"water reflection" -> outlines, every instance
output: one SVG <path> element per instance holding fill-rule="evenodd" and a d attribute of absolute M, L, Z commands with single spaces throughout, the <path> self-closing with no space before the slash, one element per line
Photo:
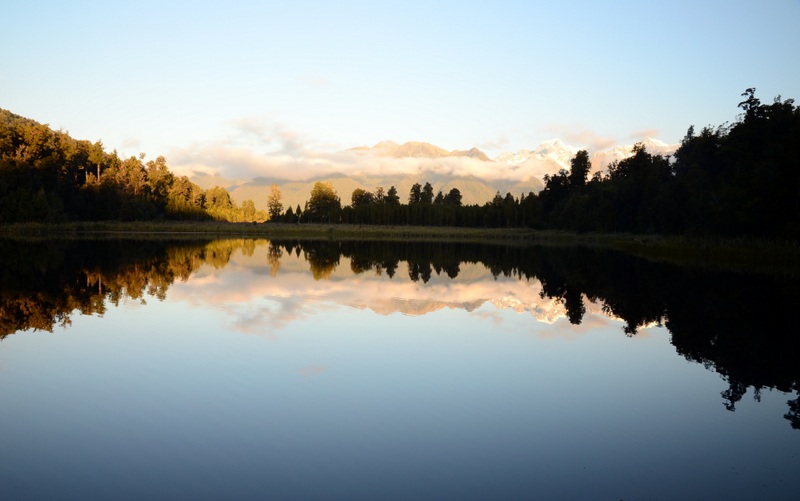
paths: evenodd
<path fill-rule="evenodd" d="M 30 242 L 0 241 L 3 266 L 0 278 L 0 338 L 25 330 L 52 331 L 56 325 L 67 326 L 75 313 L 103 315 L 109 306 L 128 300 L 165 299 L 176 282 L 188 282 L 176 294 L 209 307 L 225 302 L 231 307 L 239 330 L 254 332 L 274 331 L 329 304 L 345 305 L 382 314 L 420 315 L 446 308 L 472 312 L 488 304 L 530 315 L 532 322 L 553 322 L 564 317 L 577 326 L 592 314 L 623 320 L 623 334 L 635 337 L 644 326 L 663 323 L 669 330 L 677 353 L 722 375 L 730 387 L 721 394 L 724 406 L 732 412 L 750 388 L 757 401 L 764 389 L 776 389 L 787 393 L 800 391 L 800 353 L 792 307 L 800 303 L 800 287 L 796 279 L 705 271 L 643 261 L 619 253 L 582 248 L 540 248 L 454 243 L 279 241 L 240 239 L 179 242 L 124 240 L 85 240 Z M 800 397 L 789 401 L 785 417 L 794 429 L 800 429 Z M 268 301 L 254 308 L 252 299 L 257 296 Z"/>

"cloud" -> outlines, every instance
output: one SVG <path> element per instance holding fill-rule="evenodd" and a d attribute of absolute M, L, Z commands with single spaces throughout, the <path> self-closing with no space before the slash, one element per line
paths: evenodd
<path fill-rule="evenodd" d="M 592 151 L 604 150 L 612 147 L 619 143 L 618 139 L 612 137 L 599 134 L 580 125 L 575 125 L 569 126 L 561 124 L 551 124 L 545 127 L 546 131 L 555 134 L 566 142 L 575 144 L 581 147 L 585 147 Z"/>
<path fill-rule="evenodd" d="M 657 138 L 660 133 L 660 129 L 651 128 L 649 129 L 645 129 L 638 131 L 632 132 L 625 140 L 639 141 L 646 137 Z"/>
<path fill-rule="evenodd" d="M 263 117 L 244 117 L 230 123 L 230 131 L 224 138 L 206 142 L 198 142 L 184 148 L 175 148 L 167 154 L 169 164 L 176 172 L 190 176 L 194 174 L 245 181 L 261 177 L 273 178 L 290 181 L 305 181 L 338 173 L 371 177 L 414 174 L 428 172 L 452 176 L 473 176 L 487 180 L 523 181 L 539 174 L 532 170 L 465 157 L 421 158 L 397 158 L 382 156 L 369 149 L 347 149 L 335 151 L 325 151 L 320 144 L 282 124 Z"/>
<path fill-rule="evenodd" d="M 587 148 L 590 152 L 601 152 L 623 144 L 631 144 L 640 141 L 646 137 L 653 138 L 657 138 L 660 133 L 659 129 L 651 128 L 634 131 L 624 137 L 619 138 L 600 134 L 594 131 L 588 129 L 581 125 L 550 124 L 544 129 L 568 143 Z"/>
<path fill-rule="evenodd" d="M 233 134 L 226 142 L 235 145 L 239 145 L 274 154 L 295 156 L 305 154 L 309 148 L 309 141 L 282 123 L 274 122 L 264 118 L 254 117 L 243 117 L 232 122 Z"/>
<path fill-rule="evenodd" d="M 343 306 L 370 310 L 381 315 L 401 314 L 414 316 L 425 315 L 448 308 L 470 311 L 500 326 L 511 320 L 510 312 L 534 318 L 536 327 L 530 331 L 544 336 L 569 338 L 590 333 L 596 327 L 621 328 L 622 322 L 606 313 L 601 301 L 591 302 L 585 296 L 586 315 L 580 327 L 569 324 L 563 302 L 557 298 L 542 297 L 542 286 L 537 280 L 525 281 L 510 277 L 495 277 L 482 264 L 462 263 L 461 272 L 455 281 L 435 273 L 427 283 L 409 281 L 406 265 L 401 263 L 394 278 L 370 272 L 352 275 L 349 259 L 344 257 L 326 280 L 315 280 L 304 257 L 286 253 L 281 258 L 280 271 L 274 276 L 263 273 L 264 264 L 267 260 L 267 247 L 265 241 L 259 241 L 252 256 L 243 256 L 239 251 L 235 252 L 224 270 L 204 268 L 189 280 L 173 286 L 170 293 L 172 299 L 223 311 L 228 319 L 230 328 L 238 332 L 258 334 L 278 339 L 286 328 L 296 322 L 313 318 L 323 312 Z"/>
<path fill-rule="evenodd" d="M 437 158 L 395 158 L 366 147 L 346 149 L 318 142 L 267 116 L 241 117 L 228 123 L 228 130 L 222 137 L 215 140 L 195 143 L 183 148 L 176 148 L 167 153 L 168 164 L 176 172 L 208 185 L 216 184 L 230 186 L 260 178 L 273 179 L 277 182 L 288 181 L 310 181 L 338 174 L 354 177 L 374 178 L 369 182 L 383 183 L 389 176 L 406 176 L 430 173 L 447 177 L 473 177 L 489 182 L 516 183 L 553 174 L 568 166 L 569 158 L 554 157 L 553 148 L 519 162 L 489 162 L 467 157 L 448 156 Z M 628 155 L 625 151 L 613 147 L 619 143 L 617 139 L 577 126 L 551 124 L 547 129 L 570 144 L 589 149 L 596 169 L 601 169 L 611 161 Z M 509 139 L 502 136 L 479 145 L 483 150 L 500 149 L 509 143 Z M 650 129 L 632 132 L 630 144 L 646 136 L 655 137 L 659 130 Z M 568 145 L 565 150 L 570 158 L 575 153 Z"/>
<path fill-rule="evenodd" d="M 230 131 L 224 138 L 202 142 L 197 142 L 183 148 L 174 148 L 168 154 L 169 165 L 177 172 L 189 175 L 198 173 L 232 179 L 249 180 L 257 177 L 270 176 L 295 180 L 305 179 L 321 173 L 328 173 L 336 166 L 335 155 L 318 153 L 314 142 L 281 123 L 271 120 L 267 117 L 244 117 L 229 123 Z"/>
<path fill-rule="evenodd" d="M 477 145 L 478 148 L 484 150 L 500 150 L 500 151 L 508 149 L 508 145 L 510 144 L 510 138 L 506 136 L 502 136 L 492 140 L 487 140 L 482 142 Z"/>

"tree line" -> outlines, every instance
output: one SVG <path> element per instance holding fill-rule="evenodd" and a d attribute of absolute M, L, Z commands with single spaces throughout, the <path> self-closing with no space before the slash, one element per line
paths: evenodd
<path fill-rule="evenodd" d="M 799 239 L 800 232 L 800 110 L 791 99 L 782 101 L 779 95 L 771 104 L 763 104 L 755 95 L 755 89 L 749 88 L 742 95 L 745 99 L 739 105 L 742 112 L 735 123 L 703 128 L 698 134 L 691 126 L 673 157 L 650 154 L 642 144 L 637 145 L 631 157 L 611 163 L 606 174 L 597 174 L 587 180 L 590 167 L 587 153 L 581 150 L 572 161 L 570 169 L 545 178 L 545 187 L 539 194 L 542 212 L 539 226 L 586 231 L 709 235 L 752 235 Z"/>
<path fill-rule="evenodd" d="M 597 172 L 589 178 L 592 167 L 587 150 L 580 150 L 570 162 L 570 168 L 544 177 L 544 189 L 539 193 L 497 195 L 483 205 L 462 205 L 460 191 L 455 187 L 445 194 L 440 191 L 435 195 L 430 183 L 412 185 L 406 203 L 402 203 L 394 185 L 387 192 L 380 186 L 373 193 L 359 188 L 353 191 L 350 205 L 344 205 L 330 183 L 317 182 L 305 207 L 272 212 L 274 221 L 396 225 L 412 225 L 562 229 L 584 232 L 618 232 L 705 235 L 746 235 L 800 239 L 800 147 L 800 110 L 791 99 L 782 101 L 779 95 L 771 104 L 762 104 L 751 87 L 742 94 L 745 99 L 739 105 L 742 111 L 736 122 L 715 127 L 706 126 L 698 134 L 691 125 L 674 156 L 651 154 L 642 143 L 636 144 L 630 157 L 611 163 L 606 172 Z"/>
<path fill-rule="evenodd" d="M 26 221 L 175 219 L 328 223 L 562 229 L 578 231 L 708 235 L 748 235 L 800 239 L 800 110 L 791 99 L 762 104 L 751 87 L 743 93 L 742 112 L 734 123 L 705 127 L 697 133 L 692 125 L 673 156 L 651 155 L 642 143 L 635 146 L 632 155 L 589 177 L 592 168 L 587 150 L 578 151 L 568 168 L 545 178 L 541 193 L 497 194 L 483 205 L 463 205 L 459 189 L 435 193 L 430 182 L 414 184 L 407 197 L 401 197 L 394 186 L 369 191 L 359 188 L 352 192 L 349 205 L 344 204 L 330 183 L 316 182 L 305 205 L 283 208 L 279 187 L 272 185 L 267 201 L 267 212 L 257 211 L 251 199 L 238 206 L 224 188 L 202 189 L 187 178 L 170 173 L 163 156 L 144 163 L 144 155 L 121 160 L 116 152 L 106 153 L 101 143 L 80 140 L 0 109 L 0 222 Z"/>
<path fill-rule="evenodd" d="M 432 186 L 428 181 L 423 185 L 415 183 L 410 190 L 406 203 L 402 203 L 396 188 L 392 186 L 387 190 L 380 186 L 372 192 L 357 187 L 352 193 L 350 205 L 343 205 L 338 193 L 329 182 L 316 182 L 308 200 L 302 207 L 289 208 L 283 213 L 280 201 L 280 190 L 273 184 L 268 204 L 272 222 L 309 223 L 333 223 L 379 225 L 404 225 L 482 227 L 535 227 L 540 213 L 537 196 L 533 193 L 516 198 L 509 194 L 504 197 L 498 192 L 492 200 L 484 205 L 463 205 L 461 191 L 457 188 L 452 188 L 445 195 L 441 190 L 434 196 Z"/>
<path fill-rule="evenodd" d="M 52 130 L 47 126 L 0 108 L 0 223 L 37 221 L 44 222 L 58 222 L 72 220 L 144 220 L 161 219 L 250 221 L 266 219 L 266 213 L 257 211 L 252 200 L 245 200 L 240 207 L 233 202 L 227 190 L 219 187 L 204 190 L 184 176 L 177 176 L 171 172 L 162 156 L 146 162 L 144 154 L 123 159 L 115 152 L 107 153 L 101 143 L 74 139 L 65 132 Z"/>

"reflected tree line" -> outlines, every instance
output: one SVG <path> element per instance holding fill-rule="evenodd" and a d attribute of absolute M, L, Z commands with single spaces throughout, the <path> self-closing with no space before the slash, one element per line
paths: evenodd
<path fill-rule="evenodd" d="M 399 280 L 410 280 L 426 283 L 434 277 L 456 279 L 465 263 L 481 264 L 494 276 L 541 282 L 542 296 L 563 302 L 569 322 L 580 325 L 586 312 L 585 299 L 602 302 L 605 312 L 624 321 L 623 333 L 632 337 L 644 325 L 664 324 L 671 333 L 671 341 L 680 355 L 723 375 L 730 387 L 720 395 L 731 412 L 751 387 L 757 401 L 762 390 L 772 388 L 786 392 L 800 392 L 800 346 L 796 331 L 793 306 L 800 303 L 800 279 L 789 277 L 765 276 L 678 267 L 670 264 L 651 262 L 602 249 L 510 246 L 468 243 L 368 241 L 239 240 L 178 242 L 130 240 L 82 240 L 37 242 L 0 240 L 0 252 L 6 265 L 0 270 L 0 339 L 17 332 L 33 329 L 51 332 L 57 325 L 69 325 L 73 313 L 103 315 L 108 307 L 126 299 L 145 301 L 150 297 L 162 300 L 175 280 L 186 280 L 203 265 L 222 268 L 236 251 L 252 256 L 258 246 L 267 246 L 266 264 L 274 275 L 279 273 L 281 260 L 291 255 L 305 259 L 315 279 L 327 279 L 345 258 L 354 274 L 373 273 Z M 785 417 L 795 429 L 800 429 L 800 397 L 790 401 Z"/>
<path fill-rule="evenodd" d="M 69 326 L 72 313 L 103 315 L 108 304 L 117 305 L 124 299 L 144 301 L 148 295 L 161 299 L 165 298 L 168 287 L 176 280 L 186 280 L 202 262 L 212 262 L 224 266 L 230 253 L 207 251 L 194 245 L 177 245 L 156 241 L 134 241 L 120 240 L 98 241 L 86 240 L 68 241 L 25 242 L 0 240 L 0 254 L 4 263 L 0 273 L 0 339 L 19 331 L 34 329 L 51 332 L 56 325 Z"/>

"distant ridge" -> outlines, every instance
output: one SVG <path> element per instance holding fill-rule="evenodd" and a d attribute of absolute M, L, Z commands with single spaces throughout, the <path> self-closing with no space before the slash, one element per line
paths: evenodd
<path fill-rule="evenodd" d="M 343 151 L 364 158 L 396 159 L 398 170 L 393 170 L 390 163 L 376 171 L 364 171 L 362 166 L 351 171 L 346 161 L 327 172 L 304 179 L 287 179 L 274 172 L 270 176 L 247 180 L 231 181 L 226 186 L 234 200 L 239 204 L 248 199 L 253 200 L 257 209 L 265 209 L 270 185 L 274 183 L 280 188 L 285 208 L 305 205 L 315 181 L 329 181 L 338 193 L 343 205 L 350 205 L 352 192 L 357 188 L 372 191 L 381 186 L 386 191 L 394 185 L 402 203 L 406 203 L 411 186 L 416 183 L 430 182 L 436 192 L 446 193 L 453 188 L 458 188 L 462 195 L 462 202 L 467 205 L 488 203 L 498 191 L 503 197 L 507 192 L 516 197 L 531 192 L 538 193 L 543 187 L 543 176 L 556 174 L 560 169 L 569 169 L 571 160 L 579 149 L 557 139 L 544 142 L 533 149 L 523 149 L 517 152 L 503 152 L 492 160 L 478 148 L 450 151 L 429 143 L 412 141 L 401 144 L 391 141 L 382 141 L 371 147 L 361 146 Z M 605 171 L 610 163 L 629 157 L 632 153 L 633 144 L 590 152 L 592 172 Z M 671 155 L 677 148 L 678 144 L 669 144 L 645 136 L 640 142 L 653 154 Z M 196 182 L 202 186 L 214 178 L 203 179 L 199 175 Z"/>
<path fill-rule="evenodd" d="M 522 181 L 500 180 L 485 180 L 470 176 L 458 176 L 427 171 L 410 174 L 401 174 L 378 176 L 345 176 L 341 174 L 333 174 L 306 181 L 295 181 L 261 178 L 236 186 L 231 186 L 229 190 L 232 197 L 238 204 L 247 199 L 253 200 L 257 209 L 261 210 L 265 209 L 271 183 L 277 184 L 282 192 L 284 208 L 291 206 L 294 210 L 298 204 L 302 207 L 307 200 L 316 180 L 329 182 L 337 192 L 343 205 L 350 205 L 352 193 L 357 187 L 372 192 L 379 186 L 384 188 L 384 193 L 391 185 L 395 187 L 402 203 L 407 203 L 412 184 L 430 182 L 436 194 L 439 190 L 446 194 L 451 188 L 458 188 L 462 195 L 462 202 L 466 205 L 478 204 L 482 205 L 490 201 L 498 191 L 503 195 L 509 192 L 516 197 L 531 192 L 538 193 L 543 187 L 542 183 L 537 177 Z"/>
<path fill-rule="evenodd" d="M 483 161 L 490 162 L 491 160 L 484 152 L 474 147 L 468 150 L 457 150 L 449 151 L 429 143 L 423 142 L 406 142 L 401 145 L 392 141 L 383 141 L 370 148 L 370 147 L 363 146 L 350 149 L 356 152 L 377 154 L 378 156 L 398 158 L 424 158 L 433 159 L 449 157 L 468 157 Z"/>

